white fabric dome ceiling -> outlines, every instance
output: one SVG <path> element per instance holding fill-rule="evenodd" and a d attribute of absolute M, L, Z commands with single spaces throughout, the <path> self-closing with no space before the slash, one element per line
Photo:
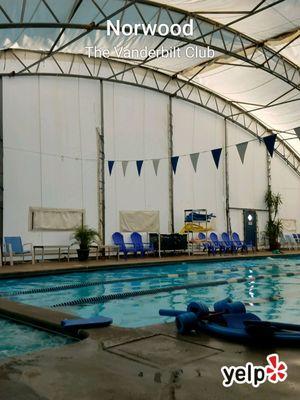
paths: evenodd
<path fill-rule="evenodd" d="M 150 1 L 96 0 L 0 0 L 0 44 L 2 51 L 8 49 L 24 49 L 55 53 L 56 51 L 78 54 L 86 54 L 85 46 L 95 46 L 110 49 L 112 57 L 133 65 L 141 65 L 193 83 L 220 95 L 247 111 L 271 130 L 277 132 L 300 155 L 300 142 L 293 128 L 300 127 L 299 99 L 300 68 L 300 0 L 154 0 Z M 119 19 L 124 23 L 177 23 L 184 24 L 191 18 L 195 19 L 194 34 L 187 41 L 185 37 L 167 37 L 138 35 L 129 37 L 112 35 L 106 36 L 106 23 L 108 19 L 112 21 Z M 208 45 L 216 51 L 214 59 L 185 58 L 182 50 L 180 58 L 164 58 L 121 60 L 114 52 L 114 46 L 132 49 L 140 49 L 146 47 L 156 49 L 169 49 L 174 46 L 184 49 L 189 43 L 201 50 Z"/>

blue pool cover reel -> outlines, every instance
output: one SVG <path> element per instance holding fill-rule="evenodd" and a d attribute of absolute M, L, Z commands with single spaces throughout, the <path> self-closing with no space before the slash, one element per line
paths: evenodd
<path fill-rule="evenodd" d="M 70 320 L 66 319 L 61 321 L 61 326 L 64 328 L 85 328 L 104 327 L 108 326 L 113 322 L 112 318 L 100 316 L 96 317 L 94 317 L 86 319 L 74 319 Z"/>

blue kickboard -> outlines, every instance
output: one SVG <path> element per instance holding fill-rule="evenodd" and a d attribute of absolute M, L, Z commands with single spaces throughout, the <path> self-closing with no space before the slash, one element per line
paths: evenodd
<path fill-rule="evenodd" d="M 113 322 L 112 318 L 100 316 L 96 317 L 85 319 L 62 320 L 61 322 L 61 326 L 65 328 L 86 328 L 101 327 L 105 327 L 109 325 Z"/>

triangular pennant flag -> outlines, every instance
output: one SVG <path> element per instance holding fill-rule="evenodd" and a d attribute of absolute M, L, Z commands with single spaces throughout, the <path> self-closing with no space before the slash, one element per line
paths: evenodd
<path fill-rule="evenodd" d="M 238 144 L 237 143 L 236 147 L 242 163 L 243 165 L 244 161 L 245 155 L 248 144 L 248 142 L 243 142 Z"/>
<path fill-rule="evenodd" d="M 161 159 L 154 159 L 152 160 L 155 173 L 156 177 L 158 173 L 158 168 L 160 160 Z"/>
<path fill-rule="evenodd" d="M 192 153 L 191 155 L 190 153 L 190 157 L 195 173 L 197 170 L 197 165 L 199 157 L 199 153 Z"/>
<path fill-rule="evenodd" d="M 222 150 L 222 148 L 219 148 L 211 150 L 212 155 L 216 166 L 217 168 L 218 169 L 220 158 Z"/>
<path fill-rule="evenodd" d="M 122 161 L 122 165 L 123 173 L 124 177 L 125 177 L 128 164 L 128 161 Z"/>
<path fill-rule="evenodd" d="M 277 136 L 277 134 L 273 134 L 265 137 L 263 137 L 264 142 L 269 153 L 271 157 L 273 156 L 275 143 Z"/>
<path fill-rule="evenodd" d="M 108 161 L 109 176 L 110 174 L 111 176 L 113 168 L 115 161 Z"/>
<path fill-rule="evenodd" d="M 142 160 L 137 160 L 136 163 L 138 174 L 140 176 L 143 164 L 144 161 Z"/>
<path fill-rule="evenodd" d="M 300 141 L 300 127 L 296 127 L 298 128 L 294 128 L 294 130 L 296 134 Z"/>
<path fill-rule="evenodd" d="M 176 175 L 177 163 L 178 165 L 179 156 L 174 156 L 172 157 L 171 158 L 171 163 L 174 175 L 175 173 Z"/>

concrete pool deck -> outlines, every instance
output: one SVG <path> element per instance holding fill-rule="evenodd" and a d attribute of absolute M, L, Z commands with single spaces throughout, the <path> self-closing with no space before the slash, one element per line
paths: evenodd
<path fill-rule="evenodd" d="M 0 279 L 27 277 L 41 275 L 66 273 L 76 271 L 89 271 L 108 268 L 125 268 L 150 266 L 157 265 L 162 265 L 171 263 L 190 262 L 219 262 L 231 260 L 239 260 L 253 258 L 290 256 L 300 256 L 300 250 L 284 250 L 282 254 L 274 254 L 269 251 L 250 252 L 242 254 L 240 253 L 236 255 L 229 254 L 212 256 L 208 256 L 205 254 L 189 255 L 165 256 L 161 258 L 155 257 L 138 257 L 118 260 L 114 259 L 92 260 L 85 262 L 72 261 L 68 262 L 64 261 L 59 262 L 55 261 L 47 261 L 43 263 L 39 262 L 33 265 L 29 262 L 17 264 L 13 266 L 8 265 L 0 266 Z"/>
<path fill-rule="evenodd" d="M 300 392 L 299 374 L 300 370 L 300 349 L 284 348 L 255 348 L 223 341 L 203 335 L 178 336 L 173 323 L 133 329 L 114 326 L 88 330 L 88 338 L 77 343 L 54 349 L 41 351 L 0 361 L 0 399 L 7 400 L 174 400 L 208 399 L 212 400 L 235 399 L 268 399 L 277 400 L 285 398 L 299 400 Z M 223 388 L 222 383 L 221 366 L 244 365 L 250 361 L 259 366 L 266 364 L 266 355 L 277 352 L 282 360 L 288 364 L 288 377 L 285 382 L 276 384 L 265 383 L 256 389 L 247 384 L 239 385 L 235 384 L 230 388 Z M 60 331 L 60 321 L 66 314 L 15 303 L 0 299 L 0 314 L 10 309 L 10 318 L 14 315 L 19 319 L 33 315 L 34 323 L 45 324 Z"/>

